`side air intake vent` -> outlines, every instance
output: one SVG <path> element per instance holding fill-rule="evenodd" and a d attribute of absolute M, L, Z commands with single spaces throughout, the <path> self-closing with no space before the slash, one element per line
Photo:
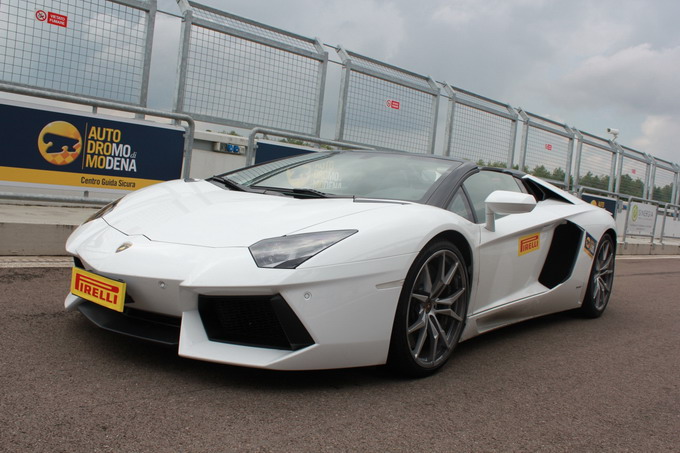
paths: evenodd
<path fill-rule="evenodd" d="M 244 296 L 240 297 L 208 296 L 200 295 L 199 300 L 199 312 L 208 337 L 212 341 L 240 344 L 244 345 L 278 349 L 299 350 L 314 343 L 311 337 L 291 308 L 280 295 L 259 297 Z"/>
<path fill-rule="evenodd" d="M 583 229 L 570 222 L 566 222 L 556 228 L 544 266 L 539 277 L 539 282 L 545 286 L 551 289 L 564 282 L 571 276 L 583 239 Z"/>

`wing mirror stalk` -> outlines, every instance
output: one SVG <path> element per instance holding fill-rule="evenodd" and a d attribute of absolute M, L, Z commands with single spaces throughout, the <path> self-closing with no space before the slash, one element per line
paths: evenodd
<path fill-rule="evenodd" d="M 495 232 L 495 214 L 506 215 L 531 212 L 536 205 L 536 201 L 533 196 L 525 193 L 498 190 L 491 193 L 485 200 L 486 212 L 486 221 L 485 228 L 491 232 Z"/>

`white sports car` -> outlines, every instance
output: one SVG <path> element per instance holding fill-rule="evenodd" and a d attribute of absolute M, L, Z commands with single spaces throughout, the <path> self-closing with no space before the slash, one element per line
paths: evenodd
<path fill-rule="evenodd" d="M 611 294 L 615 260 L 615 224 L 610 214 L 534 177 L 510 170 L 480 167 L 470 162 L 428 155 L 363 151 L 326 151 L 300 155 L 231 172 L 205 180 L 186 179 L 162 183 L 134 192 L 102 209 L 73 233 L 65 246 L 75 261 L 66 309 L 78 309 L 101 328 L 178 347 L 180 356 L 234 365 L 285 370 L 320 369 L 387 364 L 403 374 L 423 376 L 443 366 L 459 342 L 499 327 L 550 313 L 574 309 L 591 318 L 603 314 Z"/>

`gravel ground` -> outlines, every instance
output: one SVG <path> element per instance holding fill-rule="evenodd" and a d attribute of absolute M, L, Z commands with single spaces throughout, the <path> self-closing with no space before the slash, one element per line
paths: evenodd
<path fill-rule="evenodd" d="M 356 452 L 494 452 L 663 452 L 680 451 L 680 260 L 625 260 L 618 261 L 614 295 L 603 318 L 585 321 L 567 313 L 554 315 L 496 331 L 461 344 L 449 366 L 434 376 L 419 380 L 393 378 L 381 367 L 313 372 L 269 372 L 180 359 L 173 351 L 99 330 L 78 314 L 63 311 L 63 298 L 68 289 L 68 268 L 0 268 L 0 391 L 0 452 Z"/>

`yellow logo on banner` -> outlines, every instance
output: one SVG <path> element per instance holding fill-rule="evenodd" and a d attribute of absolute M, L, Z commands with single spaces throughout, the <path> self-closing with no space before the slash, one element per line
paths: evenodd
<path fill-rule="evenodd" d="M 535 233 L 526 236 L 520 237 L 518 241 L 518 257 L 528 253 L 538 250 L 540 247 L 540 233 Z"/>
<path fill-rule="evenodd" d="M 38 148 L 43 158 L 49 163 L 60 166 L 69 164 L 76 160 L 80 154 L 82 149 L 82 140 L 81 135 L 77 128 L 68 122 L 62 121 L 55 121 L 46 125 L 41 131 L 38 138 Z"/>

